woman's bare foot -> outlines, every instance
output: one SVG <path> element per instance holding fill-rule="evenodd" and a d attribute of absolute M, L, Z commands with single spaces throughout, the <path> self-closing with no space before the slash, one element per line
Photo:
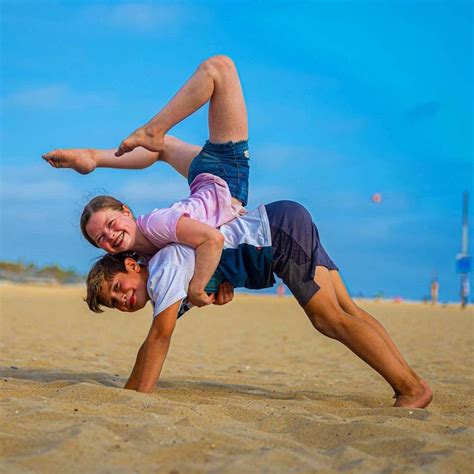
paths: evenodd
<path fill-rule="evenodd" d="M 95 170 L 96 164 L 91 150 L 87 149 L 59 149 L 42 155 L 43 159 L 46 161 L 52 166 L 56 168 L 71 168 L 81 174 L 87 174 Z"/>
<path fill-rule="evenodd" d="M 432 400 L 433 396 L 432 391 L 427 382 L 421 379 L 419 384 L 416 389 L 409 394 L 396 394 L 396 401 L 393 407 L 418 408 L 424 408 L 430 404 Z"/>
<path fill-rule="evenodd" d="M 131 135 L 121 142 L 115 154 L 118 157 L 133 150 L 134 149 L 140 146 L 152 152 L 160 152 L 165 148 L 164 141 L 165 133 L 148 124 L 135 130 Z"/>

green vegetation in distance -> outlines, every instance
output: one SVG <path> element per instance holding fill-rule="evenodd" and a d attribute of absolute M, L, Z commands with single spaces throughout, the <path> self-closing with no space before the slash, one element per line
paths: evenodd
<path fill-rule="evenodd" d="M 7 280 L 19 282 L 32 282 L 47 283 L 70 284 L 84 282 L 84 276 L 77 273 L 73 270 L 70 269 L 66 270 L 56 265 L 49 265 L 41 267 L 31 263 L 27 264 L 22 262 L 10 262 L 0 261 L 0 280 Z"/>

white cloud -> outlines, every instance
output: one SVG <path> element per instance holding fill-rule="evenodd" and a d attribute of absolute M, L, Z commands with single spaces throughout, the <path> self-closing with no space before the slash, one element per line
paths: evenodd
<path fill-rule="evenodd" d="M 138 181 L 128 182 L 118 189 L 116 195 L 130 204 L 135 211 L 135 206 L 139 207 L 143 207 L 143 211 L 147 212 L 156 207 L 168 206 L 175 201 L 185 198 L 189 195 L 189 188 L 186 180 L 177 175 L 174 177 L 152 176 Z M 262 203 L 267 203 L 292 196 L 291 189 L 276 185 L 260 185 L 252 187 L 249 193 L 250 201 L 248 209 L 252 209 Z"/>
<path fill-rule="evenodd" d="M 87 201 L 84 197 L 84 190 L 81 180 L 82 176 L 75 176 L 67 170 L 56 170 L 38 160 L 41 163 L 30 165 L 13 166 L 9 165 L 0 167 L 0 233 L 14 235 L 11 226 L 4 226 L 3 224 L 14 222 L 17 229 L 28 227 L 36 234 L 50 235 L 53 240 L 58 233 L 67 233 L 71 228 L 79 234 L 79 220 L 83 207 Z"/>
<path fill-rule="evenodd" d="M 182 25 L 189 17 L 189 13 L 188 9 L 180 5 L 155 5 L 151 3 L 129 3 L 112 6 L 98 5 L 86 8 L 83 15 L 86 20 L 92 22 L 115 28 L 133 30 L 138 32 L 149 31 L 154 29 L 159 32 L 162 28 L 176 27 Z"/>
<path fill-rule="evenodd" d="M 288 199 L 294 196 L 294 192 L 290 188 L 276 185 L 258 185 L 250 188 L 249 193 L 249 202 L 248 209 L 252 209 L 263 203 L 264 204 L 283 199 Z"/>
<path fill-rule="evenodd" d="M 312 89 L 317 88 L 320 90 L 336 90 L 341 88 L 343 80 L 340 75 L 330 72 L 325 73 L 320 71 L 307 72 L 299 68 L 291 67 L 286 67 L 279 64 L 259 63 L 253 63 L 249 58 L 249 64 L 252 68 L 247 72 L 259 80 L 263 77 L 269 78 L 280 83 L 287 84 L 297 84 L 299 89 Z"/>
<path fill-rule="evenodd" d="M 71 197 L 77 194 L 77 190 L 68 182 L 62 179 L 59 173 L 51 173 L 49 167 L 45 165 L 34 165 L 15 168 L 11 167 L 3 167 L 1 170 L 1 176 L 0 199 L 2 205 L 6 202 L 12 202 L 16 203 L 23 202 L 39 203 L 46 200 L 53 200 L 53 202 L 59 200 L 63 201 L 65 197 Z"/>
<path fill-rule="evenodd" d="M 3 99 L 4 106 L 10 106 L 28 108 L 51 109 L 80 109 L 112 103 L 112 99 L 108 94 L 75 91 L 65 84 L 50 84 L 20 91 L 8 95 Z"/>
<path fill-rule="evenodd" d="M 323 119 L 316 121 L 315 125 L 318 129 L 322 130 L 326 130 L 331 132 L 344 134 L 362 131 L 362 130 L 366 129 L 370 121 L 369 117 L 359 116 L 361 117 L 329 118 Z"/>
<path fill-rule="evenodd" d="M 325 150 L 312 146 L 307 146 L 293 145 L 274 143 L 268 143 L 252 147 L 251 154 L 252 162 L 251 166 L 259 168 L 264 167 L 271 171 L 288 166 L 294 167 L 297 165 L 306 166 L 312 162 L 319 165 L 325 164 L 332 165 L 345 163 L 348 159 L 331 151 Z"/>
<path fill-rule="evenodd" d="M 378 203 L 373 201 L 373 193 L 367 192 L 363 189 L 356 191 L 347 190 L 333 191 L 318 199 L 318 204 L 322 205 L 335 211 L 341 211 L 359 213 L 364 216 L 374 215 L 381 216 L 384 214 L 391 215 L 405 215 L 409 208 L 410 204 L 409 198 L 405 193 L 392 190 L 381 193 L 382 202 Z"/>
<path fill-rule="evenodd" d="M 186 180 L 178 176 L 175 178 L 154 177 L 152 176 L 138 181 L 128 182 L 119 190 L 117 194 L 124 197 L 128 203 L 151 203 L 152 206 L 157 206 L 168 205 L 173 202 L 183 198 L 189 195 L 189 189 Z"/>

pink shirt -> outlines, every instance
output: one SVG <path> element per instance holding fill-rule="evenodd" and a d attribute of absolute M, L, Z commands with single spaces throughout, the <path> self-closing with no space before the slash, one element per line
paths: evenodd
<path fill-rule="evenodd" d="M 176 202 L 168 208 L 154 209 L 151 213 L 139 216 L 136 221 L 138 228 L 143 235 L 159 249 L 169 244 L 178 241 L 176 234 L 177 221 L 183 216 L 189 217 L 216 228 L 245 213 L 245 209 L 241 205 L 232 204 L 232 198 L 227 183 L 221 178 L 208 173 L 204 173 L 197 175 L 190 186 L 190 197 Z"/>

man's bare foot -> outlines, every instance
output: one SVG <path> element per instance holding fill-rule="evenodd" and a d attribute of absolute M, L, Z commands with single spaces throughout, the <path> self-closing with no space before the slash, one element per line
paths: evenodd
<path fill-rule="evenodd" d="M 43 159 L 49 163 L 52 166 L 56 168 L 71 168 L 81 174 L 87 174 L 95 170 L 96 166 L 96 163 L 93 157 L 91 150 L 87 149 L 59 149 L 42 155 Z"/>
<path fill-rule="evenodd" d="M 134 149 L 140 146 L 152 152 L 160 152 L 165 148 L 164 141 L 165 133 L 148 124 L 134 131 L 131 135 L 121 142 L 115 154 L 118 157 L 133 150 Z"/>
<path fill-rule="evenodd" d="M 423 380 L 420 380 L 420 384 L 418 386 L 414 391 L 409 394 L 398 394 L 396 397 L 396 401 L 393 407 L 418 408 L 424 408 L 430 404 L 433 398 L 432 391 L 427 382 Z"/>

